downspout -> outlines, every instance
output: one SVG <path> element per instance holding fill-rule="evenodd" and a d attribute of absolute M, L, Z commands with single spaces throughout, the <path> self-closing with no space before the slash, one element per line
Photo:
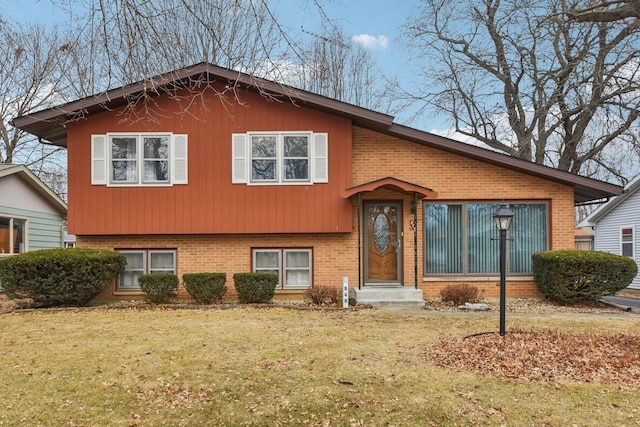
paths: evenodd
<path fill-rule="evenodd" d="M 417 291 L 418 287 L 418 253 L 417 216 L 417 194 L 418 193 L 414 192 L 414 198 L 411 209 L 414 216 L 413 220 L 414 242 L 414 286 Z"/>
<path fill-rule="evenodd" d="M 361 213 L 360 209 L 361 201 L 361 195 L 359 192 L 357 195 L 357 225 L 358 229 L 357 233 L 358 241 L 358 289 L 361 290 L 361 277 L 362 273 L 361 260 L 361 220 Z"/>

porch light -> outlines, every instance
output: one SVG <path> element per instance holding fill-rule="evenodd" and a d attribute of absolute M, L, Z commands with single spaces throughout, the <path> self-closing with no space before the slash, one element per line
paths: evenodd
<path fill-rule="evenodd" d="M 506 333 L 505 326 L 506 298 L 506 234 L 510 227 L 514 214 L 508 207 L 503 203 L 493 216 L 497 228 L 500 232 L 500 285 L 500 336 L 504 337 Z"/>

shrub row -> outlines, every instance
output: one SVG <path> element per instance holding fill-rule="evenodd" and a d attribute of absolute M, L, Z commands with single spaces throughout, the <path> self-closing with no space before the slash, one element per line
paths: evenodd
<path fill-rule="evenodd" d="M 249 303 L 265 303 L 271 301 L 275 293 L 275 289 L 278 283 L 278 275 L 269 273 L 238 273 L 233 276 L 239 302 L 244 304 Z M 198 303 L 207 304 L 215 302 L 221 302 L 226 290 L 226 273 L 195 273 L 183 275 L 184 284 L 188 294 Z M 178 280 L 177 276 L 170 274 L 145 274 L 138 278 L 142 290 L 150 301 L 154 303 L 167 303 L 174 294 L 177 288 Z"/>
<path fill-rule="evenodd" d="M 34 251 L 0 259 L 0 282 L 4 293 L 11 299 L 30 299 L 33 307 L 68 306 L 84 306 L 108 287 L 118 275 L 122 273 L 126 265 L 126 258 L 121 252 L 104 250 L 79 248 L 64 249 L 60 248 Z M 240 303 L 259 303 L 268 302 L 273 298 L 278 281 L 277 275 L 265 273 L 240 273 L 233 276 Z M 208 304 L 221 301 L 226 292 L 226 275 L 222 273 L 196 273 L 182 275 L 187 293 L 198 303 Z M 166 303 L 175 295 L 178 283 L 178 276 L 171 274 L 156 274 L 142 274 L 138 279 L 141 288 L 148 300 L 154 303 Z"/>

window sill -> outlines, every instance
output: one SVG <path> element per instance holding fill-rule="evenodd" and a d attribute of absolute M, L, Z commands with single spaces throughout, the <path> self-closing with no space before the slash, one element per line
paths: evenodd
<path fill-rule="evenodd" d="M 140 290 L 118 290 L 114 292 L 113 293 L 114 296 L 128 296 L 126 295 L 132 296 L 145 295 L 143 294 L 145 293 Z"/>
<path fill-rule="evenodd" d="M 445 276 L 423 277 L 422 280 L 424 282 L 495 282 L 500 280 L 499 274 L 495 276 Z M 533 275 L 513 275 L 508 277 L 507 275 L 506 280 L 513 282 L 530 282 L 534 280 Z"/>
<path fill-rule="evenodd" d="M 294 294 L 298 293 L 305 292 L 311 288 L 288 288 L 286 289 L 277 289 L 276 288 L 275 293 L 280 294 Z"/>

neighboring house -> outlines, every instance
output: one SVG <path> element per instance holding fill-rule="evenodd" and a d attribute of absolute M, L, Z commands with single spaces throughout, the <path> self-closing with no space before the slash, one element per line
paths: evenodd
<path fill-rule="evenodd" d="M 579 223 L 579 227 L 593 229 L 594 241 L 594 250 L 608 252 L 619 255 L 627 256 L 634 259 L 640 268 L 640 230 L 640 182 L 640 174 L 626 185 L 623 193 L 600 206 Z M 634 278 L 629 288 L 634 289 L 640 289 L 640 274 Z"/>
<path fill-rule="evenodd" d="M 63 234 L 67 211 L 67 204 L 24 165 L 0 164 L 0 257 L 24 252 L 47 248 L 63 248 Z"/>
<path fill-rule="evenodd" d="M 594 238 L 592 229 L 580 228 L 575 228 L 574 232 L 575 250 L 585 250 L 589 251 L 594 249 Z"/>
<path fill-rule="evenodd" d="M 169 272 L 179 275 L 197 272 L 226 272 L 230 298 L 234 296 L 233 273 L 252 271 L 274 272 L 280 275 L 276 298 L 301 298 L 307 288 L 322 285 L 341 287 L 344 277 L 358 290 L 386 288 L 396 292 L 417 288 L 426 296 L 436 296 L 447 284 L 466 283 L 479 286 L 483 296 L 498 296 L 499 260 L 493 214 L 503 201 L 516 213 L 508 240 L 508 296 L 539 296 L 531 275 L 531 253 L 541 250 L 574 248 L 574 204 L 621 194 L 620 187 L 515 158 L 393 123 L 390 116 L 205 63 L 15 119 L 14 125 L 56 145 L 68 148 L 69 176 L 69 232 L 76 236 L 77 246 L 113 249 L 126 254 L 127 269 L 101 298 L 132 298 L 140 295 L 137 277 L 142 273 Z M 149 88 L 161 88 L 151 103 L 126 104 Z M 199 97 L 179 87 L 189 84 L 203 89 Z M 177 294 L 187 297 L 184 287 Z"/>

